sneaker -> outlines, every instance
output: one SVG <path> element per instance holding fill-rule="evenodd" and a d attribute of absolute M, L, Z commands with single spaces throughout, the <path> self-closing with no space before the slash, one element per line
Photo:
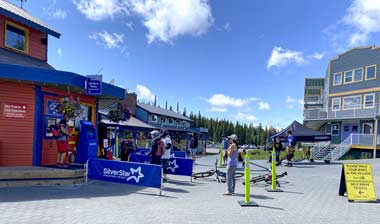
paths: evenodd
<path fill-rule="evenodd" d="M 229 192 L 226 192 L 222 195 L 226 196 L 230 196 L 233 195 L 233 194 Z"/>
<path fill-rule="evenodd" d="M 67 164 L 62 164 L 63 169 L 64 168 L 68 168 L 70 166 Z"/>

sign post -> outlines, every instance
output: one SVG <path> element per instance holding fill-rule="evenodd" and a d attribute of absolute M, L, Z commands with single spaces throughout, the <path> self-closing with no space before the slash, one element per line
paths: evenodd
<path fill-rule="evenodd" d="M 280 189 L 276 189 L 277 185 L 276 166 L 276 155 L 275 148 L 273 148 L 272 153 L 272 158 L 271 163 L 272 167 L 271 178 L 272 178 L 271 183 L 271 188 L 266 188 L 266 191 L 271 192 L 284 192 Z"/>
<path fill-rule="evenodd" d="M 245 181 L 245 200 L 243 201 L 238 201 L 239 205 L 242 207 L 258 207 L 258 204 L 253 201 L 250 200 L 250 169 L 249 164 L 250 164 L 248 152 L 245 156 L 245 175 L 244 173 Z"/>
<path fill-rule="evenodd" d="M 347 197 L 349 202 L 360 201 L 366 201 L 370 202 L 377 201 L 374 185 L 371 164 L 343 164 L 339 192 L 339 196 L 343 196 L 347 191 Z"/>

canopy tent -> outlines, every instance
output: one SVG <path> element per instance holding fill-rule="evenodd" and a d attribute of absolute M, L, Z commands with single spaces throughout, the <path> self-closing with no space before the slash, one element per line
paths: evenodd
<path fill-rule="evenodd" d="M 293 121 L 289 126 L 280 132 L 270 137 L 268 141 L 273 142 L 276 137 L 280 137 L 280 141 L 284 141 L 288 131 L 291 131 L 297 142 L 311 142 L 326 141 L 330 141 L 331 139 L 331 135 L 322 133 L 306 127 L 296 121 Z"/>

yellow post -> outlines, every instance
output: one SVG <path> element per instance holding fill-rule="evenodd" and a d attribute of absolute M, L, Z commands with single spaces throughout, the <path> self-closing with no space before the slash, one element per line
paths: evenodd
<path fill-rule="evenodd" d="M 253 201 L 250 200 L 251 195 L 250 194 L 250 165 L 249 167 L 250 162 L 248 154 L 248 152 L 245 156 L 245 171 L 244 175 L 245 179 L 245 197 L 244 201 L 238 201 L 239 205 L 243 207 L 256 207 L 259 205 Z"/>
<path fill-rule="evenodd" d="M 277 189 L 277 184 L 276 167 L 276 153 L 275 148 L 274 146 L 272 152 L 271 169 L 271 179 L 272 185 L 271 183 L 271 188 L 266 188 L 266 191 L 271 192 L 282 192 L 282 190 L 281 189 Z"/>
<path fill-rule="evenodd" d="M 116 151 L 115 149 L 116 153 L 116 157 L 118 160 L 118 156 L 119 144 L 119 139 L 118 134 L 116 134 L 116 138 L 115 143 L 116 141 L 115 145 L 116 143 L 115 147 Z"/>
<path fill-rule="evenodd" d="M 220 147 L 219 160 L 219 167 L 221 168 L 223 165 L 223 160 L 222 162 L 223 158 L 223 151 L 222 147 Z"/>

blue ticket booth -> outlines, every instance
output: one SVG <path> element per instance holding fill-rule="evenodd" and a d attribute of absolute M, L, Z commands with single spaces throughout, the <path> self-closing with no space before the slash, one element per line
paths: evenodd
<path fill-rule="evenodd" d="M 81 122 L 80 120 L 80 133 L 78 143 L 78 147 L 76 161 L 78 163 L 82 163 L 82 164 L 86 163 L 89 158 L 97 158 L 98 156 L 98 143 L 96 131 L 94 126 L 91 122 L 82 120 Z"/>

